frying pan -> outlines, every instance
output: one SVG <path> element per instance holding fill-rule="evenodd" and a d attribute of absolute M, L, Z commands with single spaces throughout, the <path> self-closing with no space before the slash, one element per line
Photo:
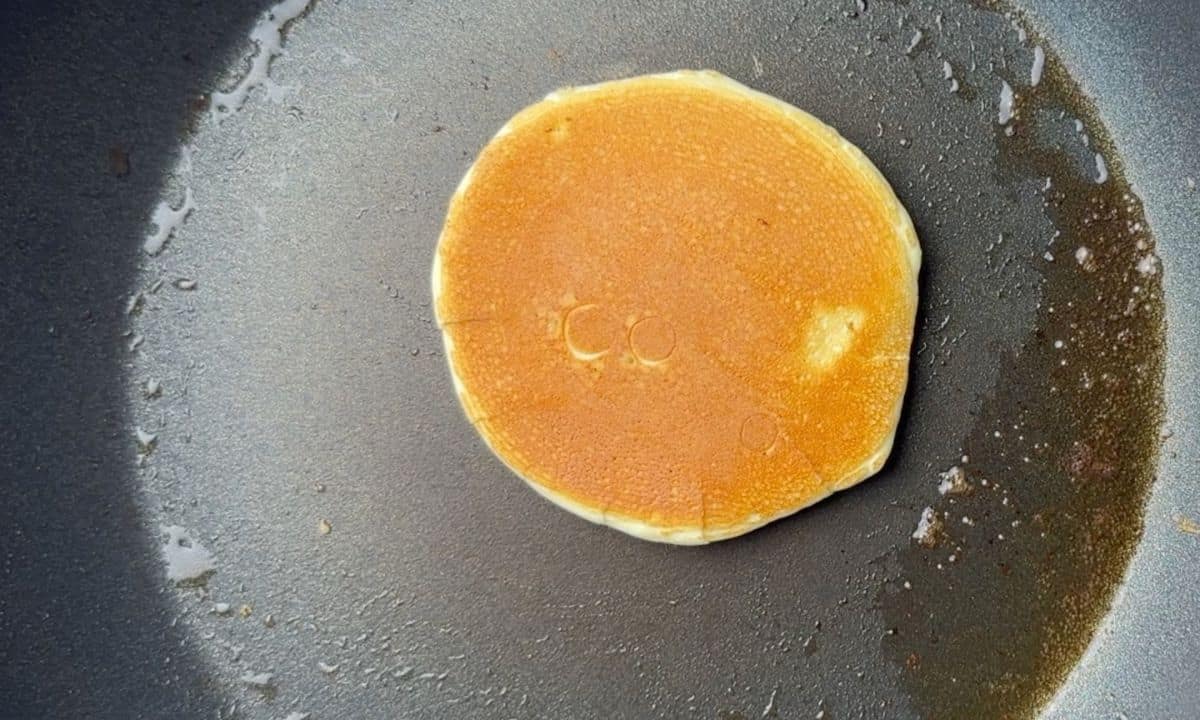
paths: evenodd
<path fill-rule="evenodd" d="M 1197 460 L 1195 361 L 1200 345 L 1196 191 L 1200 20 L 1180 4 L 1030 0 L 1015 8 L 954 2 L 459 3 L 318 1 L 282 30 L 282 53 L 243 104 L 212 92 L 235 89 L 272 35 L 267 3 L 107 1 L 89 5 L 10 2 L 0 12 L 3 43 L 0 307 L 0 465 L 6 485 L 0 580 L 0 715 L 7 717 L 459 717 L 1188 718 L 1197 716 Z M 813 112 L 861 146 L 890 180 L 914 217 L 926 252 L 912 372 L 897 448 L 883 473 L 858 487 L 743 538 L 697 549 L 653 545 L 580 521 L 538 500 L 485 451 L 455 405 L 428 302 L 428 272 L 445 202 L 473 155 L 510 114 L 556 87 L 680 67 L 710 67 Z M 154 247 L 156 207 L 180 208 L 189 191 L 196 207 Z M 926 507 L 943 526 L 931 548 L 911 537 Z M 940 495 L 938 482 L 958 466 L 973 492 Z M 1000 122 L 1004 86 L 1013 90 L 1016 116 Z"/>

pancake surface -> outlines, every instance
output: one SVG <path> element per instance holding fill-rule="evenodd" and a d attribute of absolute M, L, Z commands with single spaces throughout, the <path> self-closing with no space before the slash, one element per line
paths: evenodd
<path fill-rule="evenodd" d="M 916 306 L 920 250 L 910 218 L 882 176 L 859 150 L 809 114 L 712 72 L 676 72 L 559 91 L 518 113 L 483 150 L 453 195 L 433 266 L 433 294 L 456 391 L 468 417 L 494 452 L 538 492 L 581 517 L 651 540 L 693 545 L 736 536 L 803 508 L 878 471 L 891 449 L 904 393 Z"/>

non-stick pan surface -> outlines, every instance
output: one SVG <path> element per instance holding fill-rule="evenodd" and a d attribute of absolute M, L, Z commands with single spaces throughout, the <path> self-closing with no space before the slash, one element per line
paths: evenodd
<path fill-rule="evenodd" d="M 1197 526 L 1195 391 L 1188 388 L 1197 349 L 1196 155 L 1195 14 L 1133 3 L 1030 3 L 1028 15 L 966 3 L 361 3 L 318 1 L 282 31 L 283 51 L 242 105 L 225 94 L 254 72 L 250 57 L 274 40 L 272 21 L 235 4 L 3 10 L 5 79 L 0 88 L 4 196 L 2 463 L 9 486 L 0 574 L 0 715 L 15 717 L 542 717 L 1147 717 L 1189 717 L 1200 700 L 1186 660 L 1195 653 Z M 540 501 L 486 452 L 455 404 L 427 297 L 430 261 L 447 197 L 479 148 L 512 113 L 556 87 L 680 67 L 711 67 L 823 117 L 873 157 L 912 212 L 926 251 L 907 410 L 894 457 L 878 478 L 744 538 L 700 549 L 656 546 L 584 523 Z M 179 208 L 189 196 L 195 207 L 170 233 L 155 234 L 155 207 Z M 942 525 L 928 547 L 911 537 L 926 507 Z M 971 491 L 941 495 L 938 482 L 957 466 Z"/>

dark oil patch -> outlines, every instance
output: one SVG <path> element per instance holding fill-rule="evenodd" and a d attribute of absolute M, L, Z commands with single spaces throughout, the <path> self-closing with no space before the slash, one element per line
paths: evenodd
<path fill-rule="evenodd" d="M 1017 88 L 1019 112 L 1010 135 L 996 126 L 1001 185 L 1008 187 L 1051 179 L 1044 211 L 1059 233 L 1046 249 L 1054 258 L 1019 256 L 1011 260 L 1036 268 L 1043 278 L 1035 328 L 1019 351 L 996 360 L 1003 367 L 991 395 L 985 398 L 963 447 L 970 494 L 943 495 L 932 505 L 943 519 L 946 537 L 932 550 L 913 543 L 896 557 L 909 590 L 879 594 L 878 601 L 887 623 L 896 630 L 882 641 L 916 710 L 928 718 L 1029 718 L 1048 702 L 1082 655 L 1110 605 L 1143 530 L 1143 512 L 1156 466 L 1162 421 L 1165 327 L 1161 275 L 1139 273 L 1136 263 L 1155 250 L 1146 220 L 1096 111 L 1046 43 L 1044 77 L 1034 93 Z M 1075 156 L 1045 140 L 1036 123 L 1061 111 L 1082 120 L 1093 150 L 1103 153 L 1110 174 L 1106 183 L 1096 184 Z M 1091 257 L 1081 264 L 1074 255 L 1079 247 L 1089 248 Z"/>

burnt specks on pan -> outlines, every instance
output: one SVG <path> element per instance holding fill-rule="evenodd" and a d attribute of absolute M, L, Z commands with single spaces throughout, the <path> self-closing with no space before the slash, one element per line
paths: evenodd
<path fill-rule="evenodd" d="M 882 596 L 885 616 L 901 631 L 883 640 L 915 703 L 931 717 L 1032 717 L 1052 696 L 1080 657 L 1109 607 L 1143 529 L 1142 514 L 1154 473 L 1160 441 L 1165 330 L 1162 289 L 1153 240 L 1140 202 L 1122 173 L 1120 160 L 1092 106 L 1054 54 L 1042 43 L 1033 46 L 1034 82 L 1003 83 L 1004 123 L 994 128 L 1001 185 L 1016 193 L 1037 185 L 1055 232 L 1047 238 L 1045 253 L 1012 257 L 1012 261 L 1034 266 L 1040 276 L 1036 327 L 1019 350 L 1006 355 L 996 387 L 985 399 L 963 447 L 965 472 L 972 480 L 972 494 L 947 493 L 933 501 L 934 511 L 965 520 L 945 523 L 944 540 L 935 547 L 915 543 L 900 553 L 901 574 L 914 586 L 910 592 Z M 1075 137 L 1056 138 L 1051 126 L 1064 116 L 1078 118 Z"/>

